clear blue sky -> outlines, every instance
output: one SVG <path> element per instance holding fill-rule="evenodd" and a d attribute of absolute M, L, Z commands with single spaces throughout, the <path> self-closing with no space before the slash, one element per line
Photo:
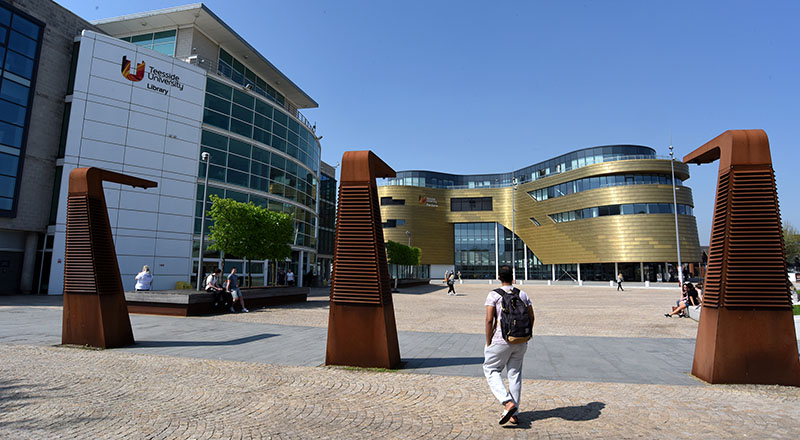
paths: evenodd
<path fill-rule="evenodd" d="M 310 121 L 316 121 L 326 163 L 336 164 L 345 150 L 371 149 L 396 170 L 425 169 L 455 173 L 485 173 L 510 171 L 581 147 L 623 143 L 646 145 L 667 156 L 670 137 L 680 158 L 727 129 L 764 128 L 769 136 L 784 220 L 800 227 L 800 206 L 792 200 L 797 160 L 795 152 L 800 112 L 800 2 L 788 1 L 463 1 L 266 1 L 210 0 L 204 3 L 320 104 L 320 108 L 302 111 Z M 89 0 L 59 0 L 61 4 L 86 19 L 92 20 L 186 4 L 180 0 L 139 0 L 132 2 Z M 701 244 L 708 244 L 718 165 L 691 166 L 691 179 Z"/>

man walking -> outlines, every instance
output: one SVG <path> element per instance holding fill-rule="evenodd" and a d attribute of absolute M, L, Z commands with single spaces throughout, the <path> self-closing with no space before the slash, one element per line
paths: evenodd
<path fill-rule="evenodd" d="M 620 272 L 617 276 L 616 283 L 617 281 L 617 291 L 624 291 L 623 287 L 622 289 L 622 284 L 624 280 L 622 273 Z"/>
<path fill-rule="evenodd" d="M 486 308 L 485 329 L 486 345 L 484 351 L 485 358 L 483 369 L 492 393 L 504 407 L 499 423 L 504 424 L 510 421 L 515 424 L 519 422 L 516 415 L 519 409 L 522 380 L 522 370 L 523 360 L 527 347 L 527 341 L 532 335 L 534 316 L 532 304 L 527 294 L 513 286 L 513 273 L 511 267 L 503 264 L 499 269 L 499 279 L 502 284 L 501 288 L 491 291 L 488 295 L 485 304 Z M 518 339 L 510 335 L 516 331 L 509 325 L 505 326 L 507 334 L 504 335 L 504 327 L 501 322 L 503 313 L 510 313 L 509 307 L 503 312 L 504 298 L 506 306 L 517 304 L 530 319 L 529 328 L 527 332 L 528 336 Z M 508 390 L 503 382 L 501 371 L 507 367 Z"/>
<path fill-rule="evenodd" d="M 456 293 L 454 289 L 455 275 L 453 272 L 450 272 L 447 278 L 448 291 L 448 295 L 456 295 Z"/>
<path fill-rule="evenodd" d="M 238 280 L 237 269 L 233 267 L 226 283 L 226 291 L 231 294 L 233 303 L 239 301 L 242 308 L 242 312 L 248 313 L 248 310 L 245 305 L 244 299 L 242 295 L 238 286 Z M 232 303 L 229 310 L 233 313 L 235 313 L 235 309 Z"/>

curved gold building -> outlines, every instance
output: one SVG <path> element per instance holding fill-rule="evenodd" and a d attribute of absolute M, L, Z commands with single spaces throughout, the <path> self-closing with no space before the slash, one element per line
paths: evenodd
<path fill-rule="evenodd" d="M 511 249 L 515 248 L 514 259 L 518 279 L 574 279 L 602 281 L 611 280 L 620 271 L 630 281 L 665 281 L 676 276 L 677 259 L 675 221 L 670 160 L 657 158 L 652 148 L 632 145 L 614 145 L 581 149 L 508 173 L 476 175 L 456 175 L 427 171 L 402 171 L 379 187 L 385 239 L 413 245 L 422 249 L 422 264 L 430 266 L 431 277 L 437 278 L 447 270 L 459 270 L 464 278 L 495 279 L 498 265 L 513 263 Z M 676 161 L 674 167 L 682 264 L 697 263 L 701 257 L 691 191 L 683 182 L 689 178 L 688 166 Z"/>

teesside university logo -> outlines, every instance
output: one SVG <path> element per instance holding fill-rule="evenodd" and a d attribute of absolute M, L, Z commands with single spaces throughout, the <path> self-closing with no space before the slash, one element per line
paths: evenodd
<path fill-rule="evenodd" d="M 131 81 L 136 82 L 140 81 L 144 78 L 145 68 L 145 62 L 143 61 L 136 66 L 136 70 L 135 74 L 130 72 L 131 68 L 131 61 L 127 60 L 126 56 L 123 56 L 122 61 L 121 68 L 121 72 L 124 77 Z"/>

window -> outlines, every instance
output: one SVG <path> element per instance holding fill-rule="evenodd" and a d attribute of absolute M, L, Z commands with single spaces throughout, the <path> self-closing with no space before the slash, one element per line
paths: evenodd
<path fill-rule="evenodd" d="M 170 30 L 161 32 L 141 34 L 122 38 L 120 39 L 134 44 L 151 49 L 166 55 L 174 56 L 176 36 L 176 30 Z"/>
<path fill-rule="evenodd" d="M 634 204 L 608 205 L 558 213 L 547 215 L 556 223 L 606 216 L 622 215 L 645 214 L 673 214 L 673 205 L 668 203 L 655 203 L 653 204 Z M 687 215 L 693 215 L 693 210 L 691 206 L 687 205 L 678 205 L 678 214 Z M 532 221 L 536 223 L 532 217 Z"/>
<path fill-rule="evenodd" d="M 391 197 L 381 197 L 380 203 L 382 205 L 380 206 L 398 205 L 405 205 L 405 200 L 403 199 L 394 199 Z"/>
<path fill-rule="evenodd" d="M 451 211 L 455 212 L 460 211 L 492 211 L 492 197 L 481 197 L 479 198 L 451 198 Z"/>

